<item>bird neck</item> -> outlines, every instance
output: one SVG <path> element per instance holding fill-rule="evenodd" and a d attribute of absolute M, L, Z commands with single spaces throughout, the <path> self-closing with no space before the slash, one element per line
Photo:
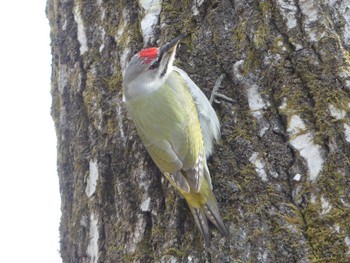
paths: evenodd
<path fill-rule="evenodd" d="M 156 91 L 160 89 L 169 78 L 169 77 L 173 70 L 172 66 L 163 77 L 150 81 L 149 80 L 142 77 L 140 77 L 136 79 L 129 83 L 127 87 L 124 87 L 124 93 L 125 101 L 132 101 L 144 98 L 146 96 L 151 94 Z"/>

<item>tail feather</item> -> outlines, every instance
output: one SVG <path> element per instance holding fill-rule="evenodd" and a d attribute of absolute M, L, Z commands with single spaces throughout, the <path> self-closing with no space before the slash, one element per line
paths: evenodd
<path fill-rule="evenodd" d="M 202 208 L 195 208 L 190 205 L 189 206 L 194 218 L 197 225 L 200 230 L 201 233 L 205 240 L 205 244 L 209 249 L 210 245 L 210 236 L 208 223 L 205 212 L 204 211 Z"/>
<path fill-rule="evenodd" d="M 198 208 L 193 207 L 189 204 L 190 209 L 194 217 L 196 223 L 200 231 L 204 238 L 206 247 L 210 248 L 210 235 L 208 223 L 208 219 L 212 224 L 216 226 L 223 236 L 228 237 L 229 233 L 225 225 L 224 224 L 219 211 L 218 205 L 216 199 L 214 195 L 212 195 L 205 205 Z"/>
<path fill-rule="evenodd" d="M 224 224 L 220 214 L 216 199 L 213 194 L 213 198 L 209 199 L 205 206 L 204 207 L 204 212 L 206 216 L 210 221 L 210 222 L 216 226 L 223 236 L 227 237 L 229 234 L 229 233 L 225 225 Z"/>

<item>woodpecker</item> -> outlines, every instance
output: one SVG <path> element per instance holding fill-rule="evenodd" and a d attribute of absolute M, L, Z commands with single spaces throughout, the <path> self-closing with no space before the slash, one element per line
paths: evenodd
<path fill-rule="evenodd" d="M 146 149 L 157 166 L 170 182 L 186 200 L 197 225 L 204 238 L 206 247 L 210 247 L 210 234 L 208 224 L 208 220 L 215 225 L 224 236 L 228 236 L 228 231 L 222 220 L 216 199 L 212 191 L 211 177 L 207 165 L 207 158 L 212 154 L 214 141 L 218 141 L 220 137 L 220 126 L 218 118 L 211 104 L 201 90 L 190 78 L 185 71 L 173 66 L 177 45 L 185 35 L 181 35 L 159 48 L 155 47 L 144 49 L 134 55 L 128 64 L 123 75 L 123 91 L 127 110 L 136 127 L 137 132 Z"/>

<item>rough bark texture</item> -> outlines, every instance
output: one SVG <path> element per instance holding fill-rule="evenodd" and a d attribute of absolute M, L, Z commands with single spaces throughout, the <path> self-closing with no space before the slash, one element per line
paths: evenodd
<path fill-rule="evenodd" d="M 197 0 L 188 1 L 152 0 L 135 1 L 119 0 L 48 0 L 47 13 L 51 26 L 52 52 L 52 115 L 55 122 L 58 141 L 58 167 L 62 200 L 61 237 L 61 255 L 64 262 L 323 262 L 350 262 L 350 120 L 350 15 L 350 0 L 315 1 L 311 0 L 223 0 L 219 1 Z M 128 118 L 122 100 L 122 71 L 130 57 L 143 47 L 159 45 L 185 31 L 189 34 L 179 47 L 176 64 L 185 70 L 209 97 L 216 80 L 220 75 L 226 74 L 219 92 L 234 99 L 234 103 L 219 99 L 214 105 L 222 124 L 222 139 L 209 163 L 215 193 L 218 199 L 223 217 L 230 231 L 230 240 L 224 240 L 218 232 L 212 228 L 212 249 L 208 252 L 204 251 L 203 240 L 185 203 L 160 173 L 142 146 L 132 123 Z"/>

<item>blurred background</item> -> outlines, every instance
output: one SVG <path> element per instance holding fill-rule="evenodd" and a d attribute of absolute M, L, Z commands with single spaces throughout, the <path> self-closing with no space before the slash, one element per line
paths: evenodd
<path fill-rule="evenodd" d="M 50 115 L 51 99 L 50 93 L 51 59 L 50 51 L 49 26 L 45 13 L 46 1 L 42 0 L 30 1 L 20 0 L 18 1 L 1 1 L 0 8 L 0 85 L 1 92 L 0 99 L 0 204 L 1 211 L 0 220 L 0 234 L 1 262 L 39 262 L 52 263 L 61 262 L 59 255 L 59 236 L 58 232 L 60 216 L 60 203 L 58 181 L 56 166 L 56 139 L 53 122 Z"/>

